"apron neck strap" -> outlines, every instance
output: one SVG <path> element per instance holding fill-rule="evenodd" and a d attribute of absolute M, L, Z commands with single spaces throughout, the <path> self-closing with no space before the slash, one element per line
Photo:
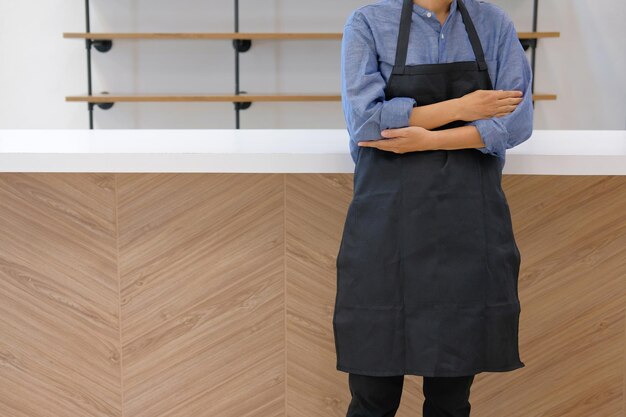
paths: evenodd
<path fill-rule="evenodd" d="M 396 61 L 392 73 L 395 74 L 403 74 L 405 70 L 408 47 L 411 23 L 412 22 L 413 0 L 404 0 L 403 4 L 398 37 L 396 53 Z M 485 70 L 488 68 L 485 60 L 482 46 L 479 37 L 469 14 L 462 0 L 457 0 L 457 6 L 461 14 L 478 66 L 479 70 Z"/>
<path fill-rule="evenodd" d="M 462 0 L 457 0 L 457 6 L 461 13 L 465 27 L 467 32 L 480 70 L 486 70 L 487 66 L 484 55 L 483 49 L 479 37 L 472 20 Z"/>

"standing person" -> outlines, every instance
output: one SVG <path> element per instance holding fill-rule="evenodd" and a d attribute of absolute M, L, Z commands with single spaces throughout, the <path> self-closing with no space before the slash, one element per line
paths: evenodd
<path fill-rule="evenodd" d="M 469 393 L 475 374 L 482 372 L 504 372 L 524 367 L 518 352 L 519 299 L 517 285 L 521 258 L 513 233 L 509 207 L 500 183 L 507 150 L 532 136 L 531 70 L 511 19 L 501 8 L 481 0 L 381 0 L 354 10 L 346 22 L 342 44 L 342 102 L 350 138 L 350 152 L 355 163 L 354 194 L 349 207 L 337 260 L 337 287 L 333 323 L 338 369 L 348 373 L 352 398 L 346 417 L 394 417 L 400 403 L 404 374 L 423 375 L 424 417 L 464 417 L 470 414 Z"/>

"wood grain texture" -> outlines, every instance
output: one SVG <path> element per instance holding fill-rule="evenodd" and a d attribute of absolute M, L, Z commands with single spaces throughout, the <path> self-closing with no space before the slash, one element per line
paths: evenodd
<path fill-rule="evenodd" d="M 136 417 L 177 416 L 280 416 L 284 414 L 284 240 L 283 179 L 281 175 L 127 174 L 118 176 L 119 233 L 122 324 L 124 415 Z"/>
<path fill-rule="evenodd" d="M 345 387 L 347 383 L 347 374 L 336 372 L 335 367 L 335 350 L 332 325 L 336 280 L 335 272 L 336 258 L 345 216 L 351 196 L 351 178 L 345 175 L 305 174 L 295 174 L 286 177 L 286 222 L 287 228 L 286 251 L 287 337 L 286 341 L 287 415 L 292 417 L 327 416 L 345 416 Z"/>
<path fill-rule="evenodd" d="M 0 178 L 0 417 L 112 416 L 343 417 L 350 399 L 346 373 L 336 371 L 332 321 L 336 282 L 336 257 L 352 189 L 352 174 L 67 174 L 1 173 Z M 521 303 L 520 352 L 527 367 L 511 372 L 478 374 L 471 391 L 472 415 L 484 417 L 618 417 L 626 412 L 626 176 L 504 176 L 503 184 L 511 209 L 515 233 L 522 258 L 519 286 Z M 398 417 L 421 416 L 422 377 L 407 376 Z"/>
<path fill-rule="evenodd" d="M 114 183 L 112 174 L 23 174 L 1 173 L 0 178 L 0 417 L 96 416 L 121 417 L 120 342 Z"/>
<path fill-rule="evenodd" d="M 511 390 L 509 399 L 517 404 L 525 404 L 531 415 L 552 416 L 590 416 L 607 417 L 624 415 L 623 400 L 625 394 L 624 371 L 626 338 L 624 333 L 626 304 L 626 176 L 505 176 L 504 185 L 509 199 L 517 238 L 522 256 L 522 270 L 519 282 L 522 305 L 520 329 L 520 349 L 524 354 L 527 365 L 516 382 L 516 389 Z"/>

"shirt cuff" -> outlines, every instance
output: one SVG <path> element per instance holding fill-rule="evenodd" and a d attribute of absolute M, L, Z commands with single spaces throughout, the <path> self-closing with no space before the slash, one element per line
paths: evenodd
<path fill-rule="evenodd" d="M 385 129 L 407 127 L 409 124 L 410 116 L 413 108 L 416 103 L 415 99 L 408 97 L 395 97 L 390 100 L 384 102 L 382 107 L 380 121 L 380 129 L 381 131 Z"/>
<path fill-rule="evenodd" d="M 483 153 L 487 154 L 491 154 L 499 157 L 503 157 L 506 150 L 506 145 L 508 142 L 508 133 L 503 126 L 499 129 L 497 125 L 497 121 L 493 119 L 479 119 L 466 124 L 469 125 L 474 125 L 477 129 L 485 146 L 477 149 Z"/>

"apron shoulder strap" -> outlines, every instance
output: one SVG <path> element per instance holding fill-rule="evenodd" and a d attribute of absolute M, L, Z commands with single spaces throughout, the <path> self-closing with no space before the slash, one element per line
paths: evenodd
<path fill-rule="evenodd" d="M 480 70 L 487 70 L 487 65 L 485 60 L 484 53 L 479 37 L 472 20 L 462 0 L 457 0 L 457 6 L 462 16 L 464 24 L 478 64 Z"/>
<path fill-rule="evenodd" d="M 401 15 L 396 52 L 396 59 L 394 67 L 392 71 L 393 74 L 403 74 L 405 69 L 408 46 L 412 16 L 412 0 L 404 0 Z"/>

